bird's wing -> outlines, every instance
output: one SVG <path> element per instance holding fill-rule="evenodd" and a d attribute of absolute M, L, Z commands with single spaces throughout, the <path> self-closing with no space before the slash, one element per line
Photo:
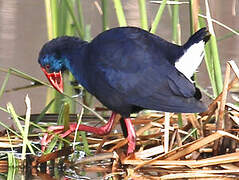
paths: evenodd
<path fill-rule="evenodd" d="M 135 70 L 131 72 L 121 71 L 120 72 L 116 69 L 104 70 L 105 74 L 104 78 L 110 86 L 120 94 L 121 94 L 121 97 L 125 97 L 125 101 L 129 104 L 138 106 L 144 108 L 164 111 L 171 112 L 200 112 L 205 110 L 205 109 L 201 102 L 200 102 L 194 98 L 195 88 L 193 84 L 176 70 L 171 64 L 167 63 L 160 66 L 152 65 L 144 66 L 144 68 L 137 68 L 140 70 Z"/>
<path fill-rule="evenodd" d="M 169 55 L 176 54 L 183 54 L 183 49 L 176 45 L 168 42 L 155 35 L 148 33 L 148 32 L 138 28 L 128 28 L 116 28 L 101 34 L 93 40 L 90 44 L 91 51 L 90 56 L 91 62 L 88 66 L 98 70 L 103 77 L 113 88 L 118 89 L 121 93 L 125 93 L 129 94 L 131 91 L 135 91 L 143 85 L 146 87 L 150 85 L 152 86 L 150 92 L 148 92 L 142 91 L 141 96 L 145 93 L 145 97 L 151 92 L 157 90 L 160 86 L 164 86 L 166 81 L 170 88 L 174 91 L 175 94 L 187 97 L 193 97 L 195 89 L 192 83 L 187 80 L 179 71 L 177 71 L 171 60 L 176 57 Z"/>
<path fill-rule="evenodd" d="M 118 39 L 117 43 L 114 41 L 105 41 L 99 48 L 99 43 L 93 42 L 92 47 L 94 50 L 91 59 L 97 59 L 95 65 L 101 79 L 119 93 L 125 95 L 129 104 L 140 106 L 145 108 L 165 111 L 186 112 L 186 107 L 191 106 L 197 102 L 194 97 L 195 89 L 194 85 L 179 72 L 165 55 L 162 49 L 157 46 L 157 42 L 143 36 L 135 38 L 137 34 L 133 34 L 133 35 Z M 199 111 L 196 107 L 192 111 Z"/>

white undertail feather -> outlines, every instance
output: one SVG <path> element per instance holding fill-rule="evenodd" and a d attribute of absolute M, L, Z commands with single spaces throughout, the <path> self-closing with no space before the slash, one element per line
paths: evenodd
<path fill-rule="evenodd" d="M 196 43 L 189 47 L 179 59 L 175 62 L 175 66 L 177 70 L 181 72 L 181 73 L 185 75 L 185 77 L 191 81 L 192 81 L 191 78 L 192 77 L 194 72 L 196 72 L 197 69 L 201 63 L 203 59 L 204 55 L 204 47 L 205 43 L 202 39 L 200 42 Z"/>

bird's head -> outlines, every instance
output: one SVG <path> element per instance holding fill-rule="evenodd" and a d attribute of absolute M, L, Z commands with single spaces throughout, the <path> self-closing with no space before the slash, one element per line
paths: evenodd
<path fill-rule="evenodd" d="M 63 82 L 62 73 L 66 68 L 65 69 L 65 64 L 64 60 L 60 59 L 58 59 L 53 55 L 47 55 L 40 58 L 39 57 L 39 62 L 41 66 L 41 68 L 44 73 L 48 79 L 49 81 L 55 89 L 61 93 L 63 93 Z"/>
<path fill-rule="evenodd" d="M 69 60 L 67 56 L 68 52 L 72 47 L 72 43 L 68 43 L 72 41 L 72 37 L 69 37 L 65 36 L 63 37 L 57 38 L 50 41 L 45 44 L 40 51 L 38 61 L 40 65 L 42 70 L 52 85 L 58 92 L 63 93 L 63 83 L 62 72 L 67 69 L 69 69 Z"/>

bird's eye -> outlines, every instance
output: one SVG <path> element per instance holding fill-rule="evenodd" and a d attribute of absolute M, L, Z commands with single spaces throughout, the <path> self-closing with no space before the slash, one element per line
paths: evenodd
<path fill-rule="evenodd" d="M 45 68 L 48 73 L 50 69 L 50 65 L 46 65 Z"/>

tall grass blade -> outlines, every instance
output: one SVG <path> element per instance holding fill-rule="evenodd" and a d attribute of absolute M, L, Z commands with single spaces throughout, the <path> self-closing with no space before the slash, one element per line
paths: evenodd
<path fill-rule="evenodd" d="M 5 128 L 5 129 L 9 131 L 15 135 L 20 138 L 22 138 L 22 136 L 10 128 L 0 121 L 0 125 Z"/>
<path fill-rule="evenodd" d="M 173 8 L 172 15 L 172 36 L 173 42 L 179 45 L 181 44 L 180 35 L 179 36 L 180 31 L 179 16 L 179 6 L 178 4 L 174 4 L 172 10 Z M 173 0 L 176 2 L 178 2 L 178 0 Z"/>
<path fill-rule="evenodd" d="M 69 115 L 70 117 L 69 111 L 70 113 L 70 107 L 69 103 L 65 102 L 63 106 L 63 111 L 62 112 L 63 118 L 64 132 L 69 129 L 70 120 Z M 64 143 L 64 147 L 66 147 L 69 145 L 66 143 Z M 66 139 L 68 139 L 67 137 Z"/>
<path fill-rule="evenodd" d="M 53 39 L 53 30 L 52 23 L 53 25 L 52 21 L 52 17 L 51 4 L 51 0 L 45 0 L 45 7 L 46 19 L 47 25 L 48 35 L 48 39 Z"/>
<path fill-rule="evenodd" d="M 12 167 L 16 168 L 17 167 L 16 158 L 14 157 L 14 153 L 13 152 L 9 152 L 7 153 L 8 161 L 8 167 Z"/>
<path fill-rule="evenodd" d="M 7 176 L 7 180 L 12 180 L 16 179 L 16 176 L 17 168 L 9 166 L 8 169 Z M 22 177 L 23 179 L 23 176 Z"/>
<path fill-rule="evenodd" d="M 213 56 L 213 64 L 215 71 L 215 77 L 217 90 L 217 94 L 215 95 L 219 95 L 222 91 L 223 88 L 222 75 L 220 62 L 218 49 L 217 45 L 216 38 L 213 34 L 210 39 L 211 39 L 211 44 L 210 42 L 211 47 L 211 51 Z"/>
<path fill-rule="evenodd" d="M 10 113 L 13 118 L 14 122 L 15 120 L 16 125 L 19 130 L 21 134 L 21 136 L 27 145 L 32 154 L 36 155 L 35 154 L 35 153 L 32 147 L 30 142 L 29 141 L 27 137 L 25 137 L 24 131 L 18 118 L 18 116 L 15 111 L 12 104 L 10 103 L 7 104 L 7 109 L 9 113 Z M 0 124 L 2 124 L 1 121 Z"/>
<path fill-rule="evenodd" d="M 215 98 L 217 94 L 217 89 L 216 85 L 214 69 L 213 62 L 213 58 L 211 54 L 211 44 L 210 46 L 211 41 L 209 41 L 205 46 L 205 62 L 208 74 L 210 81 L 210 83 L 212 87 L 213 93 L 213 97 Z M 205 27 L 206 27 L 206 24 L 203 18 L 199 18 L 199 24 L 200 28 Z"/>
<path fill-rule="evenodd" d="M 90 26 L 89 24 L 85 26 L 85 36 L 84 40 L 90 42 L 92 40 L 91 33 L 91 24 Z"/>
<path fill-rule="evenodd" d="M 23 139 L 22 154 L 22 160 L 24 160 L 26 155 L 26 150 L 28 139 L 28 135 L 30 123 L 31 106 L 31 103 L 29 98 L 27 94 L 25 99 L 26 109 L 26 115 L 25 122 L 24 131 L 22 137 L 23 135 Z"/>
<path fill-rule="evenodd" d="M 81 135 L 84 148 L 84 152 L 88 155 L 91 155 L 89 148 L 88 143 L 86 136 L 86 132 L 82 131 L 80 131 L 80 135 Z"/>
<path fill-rule="evenodd" d="M 69 115 L 69 111 L 70 107 L 68 102 L 67 104 L 66 101 L 63 105 L 63 108 L 61 114 L 63 118 L 62 120 L 64 120 L 62 122 L 64 126 L 64 131 L 68 130 L 69 128 L 69 122 L 70 120 Z"/>
<path fill-rule="evenodd" d="M 66 94 L 71 97 L 74 95 L 75 95 L 75 91 L 74 87 L 73 87 L 71 82 L 74 82 L 75 80 L 72 74 L 70 73 L 72 72 L 67 71 L 65 72 L 64 73 L 63 79 L 64 85 L 64 94 Z M 66 102 L 69 103 L 70 107 L 70 111 L 71 113 L 75 113 L 76 111 L 76 105 L 75 101 L 71 98 L 69 98 L 65 96 L 62 98 L 62 102 Z"/>
<path fill-rule="evenodd" d="M 74 136 L 73 145 L 73 149 L 75 149 L 75 143 L 77 138 L 78 132 L 79 127 L 82 121 L 82 119 L 84 112 L 84 108 L 82 108 L 81 111 L 80 115 L 78 119 L 77 125 Z"/>
<path fill-rule="evenodd" d="M 194 32 L 193 27 L 193 0 L 189 0 L 189 11 L 190 25 L 190 30 L 191 36 Z"/>
<path fill-rule="evenodd" d="M 7 107 L 8 111 L 11 115 L 16 124 L 17 127 L 22 135 L 24 134 L 24 131 L 21 124 L 15 111 L 12 104 L 9 102 L 8 104 L 7 102 Z"/>
<path fill-rule="evenodd" d="M 179 128 L 182 128 L 183 126 L 182 114 L 180 112 L 178 115 L 178 122 Z"/>
<path fill-rule="evenodd" d="M 193 128 L 190 132 L 190 133 L 186 135 L 186 136 L 182 138 L 182 142 L 183 142 L 189 138 L 190 136 L 194 136 L 193 135 L 197 130 L 197 128 Z"/>
<path fill-rule="evenodd" d="M 150 32 L 154 34 L 155 33 L 156 33 L 157 28 L 162 15 L 166 5 L 167 1 L 168 0 L 163 0 L 158 10 L 154 20 L 152 24 L 152 27 Z"/>
<path fill-rule="evenodd" d="M 217 92 L 216 96 L 218 95 L 222 92 L 223 86 L 222 76 L 220 62 L 219 57 L 217 44 L 215 35 L 212 22 L 212 18 L 211 18 L 209 5 L 208 0 L 205 0 L 206 12 L 207 19 L 209 30 L 209 31 L 211 34 L 210 42 L 211 40 L 210 46 L 212 54 L 213 60 L 214 73 L 216 88 L 216 92 Z"/>
<path fill-rule="evenodd" d="M 16 159 L 14 157 L 13 147 L 12 146 L 10 147 L 12 152 L 9 152 L 8 154 L 8 158 L 10 158 L 10 160 L 8 160 L 8 166 L 17 167 Z M 8 139 L 10 144 L 12 145 L 11 136 L 10 138 L 9 132 L 7 129 L 6 133 L 7 132 Z"/>
<path fill-rule="evenodd" d="M 62 104 L 61 110 L 60 110 L 57 122 L 57 125 L 64 125 L 64 129 L 63 132 L 64 132 L 69 129 L 69 120 L 70 122 L 69 115 L 69 111 L 70 107 L 69 103 L 65 102 L 66 103 Z M 58 147 L 59 149 L 63 146 L 63 138 L 58 137 L 60 136 L 55 136 L 45 152 L 46 153 L 47 153 L 51 152 L 56 145 L 59 139 Z M 67 141 L 68 144 L 69 144 L 69 141 Z M 66 142 L 65 144 L 66 147 Z M 64 141 L 65 143 L 66 141 Z"/>
<path fill-rule="evenodd" d="M 140 15 L 141 28 L 147 31 L 148 31 L 148 27 L 147 12 L 147 8 L 145 0 L 138 0 L 139 5 Z"/>
<path fill-rule="evenodd" d="M 69 15 L 67 10 L 66 1 L 64 0 L 59 0 L 58 7 L 58 15 L 59 19 L 58 26 L 58 32 L 57 36 L 62 36 L 68 33 L 66 33 L 68 26 L 65 24 L 70 23 L 72 23 L 70 22 L 72 21 L 68 22 L 68 17 Z"/>
<path fill-rule="evenodd" d="M 78 21 L 74 13 L 74 10 L 72 4 L 70 0 L 65 0 L 66 2 L 67 8 L 72 19 L 74 23 L 76 30 L 76 31 L 81 38 L 83 39 L 84 37 L 84 33 L 81 28 L 81 26 Z"/>
<path fill-rule="evenodd" d="M 103 31 L 108 30 L 109 29 L 108 22 L 108 10 L 107 12 L 108 6 L 108 0 L 101 0 L 101 4 L 103 15 L 102 14 L 102 19 Z"/>
<path fill-rule="evenodd" d="M 10 74 L 10 71 L 8 71 L 7 74 L 4 79 L 2 86 L 0 90 L 0 100 L 1 98 L 1 97 L 3 94 L 5 90 Z"/>
<path fill-rule="evenodd" d="M 39 116 L 32 122 L 36 124 L 40 122 L 44 117 L 46 113 L 49 109 L 53 103 L 55 99 L 51 100 L 49 104 L 45 107 L 39 115 Z M 29 129 L 29 133 L 31 133 L 34 127 L 33 126 L 32 124 Z"/>
<path fill-rule="evenodd" d="M 51 19 L 52 17 L 52 26 L 53 38 L 56 38 L 58 36 L 59 32 L 59 16 L 58 18 L 59 13 L 58 0 L 50 0 L 50 5 L 52 14 Z"/>
<path fill-rule="evenodd" d="M 46 86 L 51 87 L 50 85 L 40 80 L 29 75 L 14 68 L 8 68 L 10 69 L 1 68 L 0 66 L 0 71 L 7 73 L 10 72 L 10 74 L 23 79 L 28 80 L 35 83 L 39 83 Z"/>
<path fill-rule="evenodd" d="M 78 13 L 78 20 L 81 30 L 83 33 L 84 34 L 85 34 L 84 21 L 83 10 L 82 9 L 81 0 L 77 0 L 76 2 Z"/>
<path fill-rule="evenodd" d="M 123 8 L 121 2 L 121 0 L 113 0 L 116 13 L 118 21 L 120 27 L 125 26 L 127 26 L 126 18 L 125 17 Z"/>
<path fill-rule="evenodd" d="M 4 127 L 4 128 L 12 133 L 18 137 L 22 139 L 23 139 L 22 135 L 19 134 L 15 131 L 10 128 L 6 125 L 0 121 L 0 125 Z M 30 124 L 38 128 L 39 129 L 43 130 L 44 132 L 44 130 L 45 129 L 40 126 L 32 122 L 30 122 Z M 1 107 L 0 106 L 0 110 L 7 113 L 10 113 L 9 110 L 5 109 Z M 16 115 L 18 119 L 25 121 L 25 119 L 17 115 Z M 36 149 L 40 151 L 40 149 L 33 144 L 31 145 Z"/>
<path fill-rule="evenodd" d="M 56 135 L 49 144 L 47 148 L 44 152 L 44 154 L 47 154 L 53 151 L 53 150 L 57 144 L 58 140 L 58 138 Z"/>
<path fill-rule="evenodd" d="M 70 144 L 72 143 L 66 139 L 59 136 L 56 134 L 50 133 L 48 134 L 53 134 L 54 136 L 53 140 L 50 142 L 47 148 L 44 152 L 44 154 L 47 154 L 53 151 L 53 149 L 57 146 L 55 145 L 60 145 L 58 144 L 59 140 L 65 143 Z"/>

